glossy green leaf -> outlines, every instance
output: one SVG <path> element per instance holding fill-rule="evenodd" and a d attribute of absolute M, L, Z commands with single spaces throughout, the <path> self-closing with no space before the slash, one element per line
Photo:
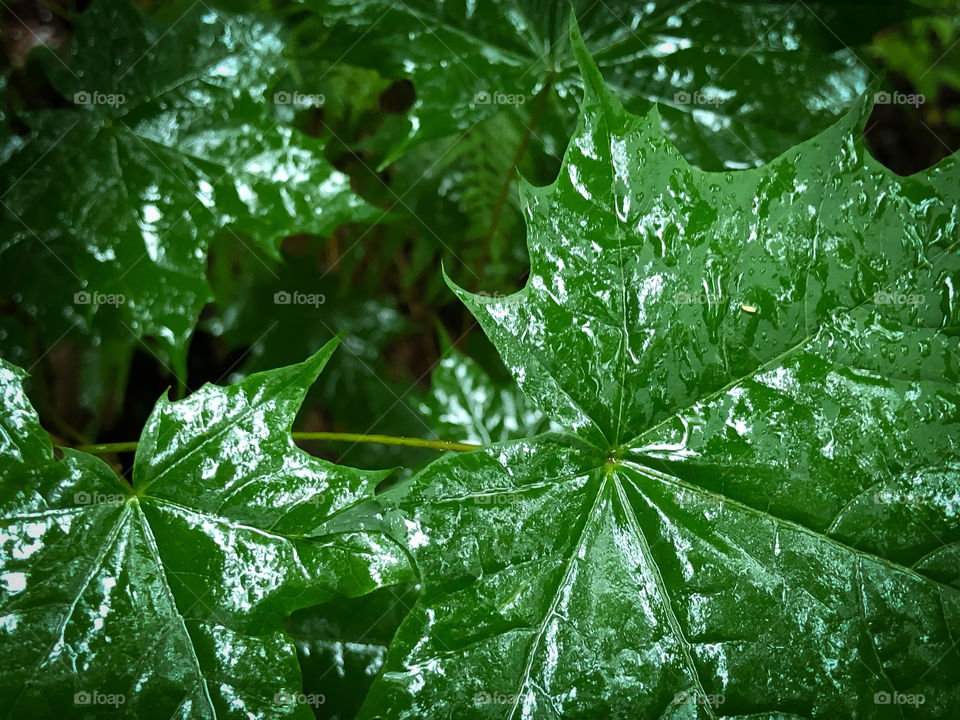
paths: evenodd
<path fill-rule="evenodd" d="M 0 263 L 4 294 L 16 301 L 22 317 L 41 328 L 45 343 L 41 352 L 69 332 L 88 331 L 95 338 L 154 338 L 163 359 L 182 377 L 186 346 L 202 305 L 212 298 L 205 274 L 207 248 L 214 234 L 225 229 L 239 242 L 251 243 L 275 254 L 280 239 L 294 232 L 327 234 L 344 222 L 373 218 L 373 210 L 350 191 L 348 178 L 325 162 L 322 143 L 277 122 L 275 107 L 285 108 L 286 95 L 271 95 L 273 78 L 285 67 L 279 26 L 245 16 L 229 16 L 196 5 L 174 22 L 163 24 L 147 18 L 125 0 L 100 0 L 76 19 L 69 58 L 46 58 L 53 85 L 72 107 L 22 114 L 31 134 L 11 139 L 3 150 Z"/>
<path fill-rule="evenodd" d="M 960 157 L 911 178 L 897 177 L 871 159 L 858 135 L 866 106 L 766 166 L 741 172 L 709 173 L 690 166 L 665 135 L 655 111 L 642 118 L 625 111 L 574 34 L 588 93 L 557 182 L 545 188 L 522 187 L 531 260 L 530 280 L 522 291 L 502 299 L 459 292 L 529 398 L 566 432 L 495 445 L 473 453 L 446 456 L 383 497 L 375 512 L 409 548 L 421 575 L 422 593 L 391 646 L 383 673 L 368 696 L 361 718 L 657 719 L 700 718 L 951 718 L 960 702 L 960 393 L 959 389 Z"/>
<path fill-rule="evenodd" d="M 405 555 L 389 540 L 363 532 L 306 538 L 319 520 L 334 517 L 372 495 L 373 487 L 385 474 L 337 466 L 307 455 L 293 444 L 289 431 L 302 398 L 333 352 L 334 341 L 303 363 L 256 375 L 229 387 L 207 385 L 181 402 L 161 398 L 145 426 L 136 455 L 131 488 L 98 458 L 70 449 L 59 460 L 21 389 L 24 372 L 6 363 L 0 364 L 0 385 L 5 407 L 0 436 L 0 582 L 0 656 L 0 710 L 10 718 L 91 717 L 106 713 L 133 718 L 244 718 L 311 717 L 292 640 L 284 631 L 284 618 L 293 611 L 343 595 L 361 595 L 381 586 L 412 579 Z"/>
<path fill-rule="evenodd" d="M 615 91 L 631 111 L 646 111 L 652 102 L 661 102 L 666 132 L 693 163 L 714 169 L 757 165 L 823 129 L 860 95 L 871 75 L 848 47 L 869 41 L 874 31 L 911 13 L 911 4 L 897 0 L 794 3 L 666 0 L 647 2 L 577 0 L 572 4 L 587 43 Z M 547 93 L 550 113 L 574 121 L 582 87 L 566 32 L 570 3 L 535 0 L 500 0 L 484 2 L 301 0 L 304 4 L 337 26 L 322 51 L 331 57 L 377 69 L 389 76 L 411 78 L 417 93 L 406 135 L 388 156 L 392 161 L 413 143 L 465 131 L 479 121 L 501 112 L 520 114 L 528 123 L 536 94 Z"/>

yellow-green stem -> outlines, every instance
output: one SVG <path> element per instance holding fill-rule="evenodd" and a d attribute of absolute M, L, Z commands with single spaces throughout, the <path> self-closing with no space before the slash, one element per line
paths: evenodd
<path fill-rule="evenodd" d="M 458 442 L 386 435 L 330 432 L 293 432 L 292 437 L 296 440 L 321 440 L 339 442 L 368 443 L 417 447 L 442 451 L 455 451 L 462 452 L 475 450 L 481 447 L 480 445 Z M 107 443 L 73 446 L 74 449 L 93 454 L 103 454 L 135 451 L 138 444 L 135 440 L 129 442 Z"/>

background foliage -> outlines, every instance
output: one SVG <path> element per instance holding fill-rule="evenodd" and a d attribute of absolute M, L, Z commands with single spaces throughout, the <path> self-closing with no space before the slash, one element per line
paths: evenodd
<path fill-rule="evenodd" d="M 26 391 L 58 443 L 134 440 L 164 388 L 179 396 L 208 382 L 237 382 L 254 372 L 299 363 L 340 332 L 343 342 L 299 411 L 297 429 L 387 433 L 487 443 L 533 436 L 549 426 L 518 392 L 483 333 L 443 281 L 440 265 L 461 288 L 494 296 L 521 288 L 529 267 L 516 177 L 540 186 L 553 181 L 575 124 L 584 89 L 566 36 L 568 3 L 527 1 L 476 3 L 226 0 L 213 3 L 93 1 L 4 2 L 0 199 L 0 356 L 30 370 Z M 874 82 L 882 92 L 923 97 L 923 102 L 878 104 L 865 123 L 865 138 L 878 159 L 901 175 L 924 169 L 960 147 L 960 22 L 954 2 L 677 2 L 629 2 L 574 3 L 587 45 L 625 107 L 640 114 L 657 102 L 666 133 L 690 162 L 707 170 L 750 167 L 769 160 L 829 126 Z M 289 626 L 304 666 L 334 653 L 343 678 L 371 678 L 397 623 L 397 597 L 412 606 L 415 586 L 367 599 L 385 623 L 361 643 L 348 611 L 337 607 L 298 611 Z M 308 443 L 311 452 L 364 469 L 419 468 L 434 456 L 428 450 Z M 359 707 L 363 683 L 344 681 L 342 709 Z M 125 297 L 121 304 L 76 302 L 81 292 Z M 277 295 L 299 293 L 318 298 L 311 304 L 277 304 Z M 129 478 L 133 458 L 120 454 L 106 459 Z M 124 95 L 124 103 L 90 102 L 83 94 Z"/>
<path fill-rule="evenodd" d="M 230 35 L 217 46 L 218 23 L 203 23 L 201 8 L 186 2 L 142 4 L 150 19 L 119 2 L 92 3 L 92 7 L 23 2 L 5 8 L 3 213 L 1 351 L 43 381 L 28 384 L 45 422 L 70 441 L 125 440 L 141 424 L 159 391 L 171 384 L 182 392 L 210 380 L 236 380 L 248 372 L 297 362 L 338 332 L 348 332 L 343 348 L 306 404 L 305 428 L 430 435 L 418 412 L 438 358 L 468 354 L 493 378 L 505 379 L 502 366 L 441 281 L 440 264 L 467 290 L 507 293 L 522 286 L 528 266 L 515 182 L 518 173 L 535 184 L 551 182 L 576 117 L 580 81 L 565 34 L 567 8 L 561 3 L 520 3 L 521 21 L 505 2 L 485 4 L 474 17 L 455 4 L 230 1 L 220 3 Z M 667 133 L 690 160 L 706 169 L 761 163 L 824 127 L 884 69 L 892 90 L 926 95 L 921 105 L 878 105 L 865 130 L 880 159 L 899 172 L 913 172 L 948 154 L 959 138 L 957 21 L 949 2 L 928 1 L 923 9 L 898 3 L 744 3 L 704 2 L 679 15 L 680 3 L 664 1 L 643 10 L 602 3 L 579 8 L 585 39 L 629 109 L 639 112 L 659 101 Z M 429 456 L 404 450 L 337 447 L 313 449 L 363 466 L 417 465 Z M 83 290 L 126 295 L 125 305 L 94 308 L 73 303 L 72 295 Z M 87 89 L 130 96 L 120 107 L 76 104 L 73 94 Z M 324 296 L 323 306 L 275 306 L 274 294 L 299 290 Z M 328 162 L 346 175 L 353 192 L 333 189 L 317 175 Z M 142 260 L 145 232 L 169 242 L 164 257 Z M 357 209 L 338 214 L 329 193 L 338 192 Z M 238 181 L 253 166 L 273 187 Z M 239 65 L 216 75 L 232 44 Z M 294 169 L 305 173 L 303 189 L 281 180 Z M 195 74 L 201 67 L 217 76 L 217 90 Z M 113 120 L 122 134 L 88 130 Z M 306 96 L 304 102 L 277 103 L 278 94 Z M 523 104 L 496 102 L 498 92 Z M 306 186 L 328 188 L 314 197 Z M 436 332 L 445 326 L 450 346 Z"/>

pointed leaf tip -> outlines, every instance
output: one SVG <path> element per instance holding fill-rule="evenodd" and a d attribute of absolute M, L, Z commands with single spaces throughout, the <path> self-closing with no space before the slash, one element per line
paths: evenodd
<path fill-rule="evenodd" d="M 585 89 L 591 94 L 599 97 L 606 91 L 606 87 L 602 75 L 584 41 L 576 17 L 575 10 L 571 6 L 570 15 L 570 42 L 584 81 Z"/>
<path fill-rule="evenodd" d="M 612 110 L 622 109 L 622 103 L 610 89 L 607 85 L 590 51 L 587 47 L 581 33 L 574 9 L 570 10 L 570 42 L 583 79 L 585 93 L 584 104 L 588 102 L 590 98 L 595 98 Z"/>

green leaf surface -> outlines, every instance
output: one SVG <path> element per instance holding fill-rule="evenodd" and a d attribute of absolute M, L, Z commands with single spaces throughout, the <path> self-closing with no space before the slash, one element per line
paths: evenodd
<path fill-rule="evenodd" d="M 296 448 L 288 431 L 305 393 L 334 351 L 334 341 L 301 364 L 255 375 L 231 387 L 205 386 L 183 401 L 159 400 L 144 429 L 134 462 L 132 488 L 96 457 L 67 448 L 59 460 L 21 389 L 24 372 L 0 360 L 0 388 L 7 411 L 0 427 L 0 511 L 0 619 L 3 643 L 0 664 L 0 710 L 7 717 L 95 717 L 105 712 L 129 718 L 241 718 L 312 717 L 301 693 L 301 676 L 292 639 L 284 632 L 284 618 L 296 609 L 412 579 L 406 556 L 389 539 L 357 532 L 314 538 L 304 537 L 321 519 L 334 517 L 368 497 L 385 474 L 340 467 L 310 456 Z"/>
<path fill-rule="evenodd" d="M 383 516 L 395 537 L 406 542 L 422 577 L 422 592 L 390 648 L 383 673 L 369 694 L 361 718 L 629 719 L 730 718 L 953 718 L 960 698 L 960 393 L 958 389 L 960 158 L 953 156 L 927 172 L 900 179 L 871 159 L 859 137 L 866 103 L 826 131 L 758 169 L 712 174 L 691 166 L 665 136 L 656 112 L 640 118 L 625 110 L 573 33 L 587 88 L 581 118 L 554 185 L 522 188 L 532 269 L 525 289 L 504 299 L 458 292 L 537 408 L 567 431 L 444 457 L 382 497 L 370 520 Z"/>
<path fill-rule="evenodd" d="M 572 4 L 589 48 L 614 89 L 632 112 L 646 111 L 654 101 L 663 105 L 662 119 L 669 136 L 693 163 L 712 169 L 758 165 L 823 129 L 859 96 L 871 75 L 849 47 L 869 41 L 874 31 L 911 14 L 911 5 L 897 0 L 878 2 L 734 2 L 726 0 L 663 0 L 645 2 L 575 0 Z M 337 26 L 322 51 L 343 61 L 376 68 L 387 76 L 411 78 L 417 93 L 405 137 L 397 143 L 387 159 L 396 159 L 407 147 L 428 139 L 461 133 L 479 121 L 505 111 L 528 118 L 534 96 L 548 87 L 550 112 L 574 123 L 582 88 L 574 54 L 566 36 L 570 3 L 535 0 L 499 0 L 481 3 L 422 0 L 368 0 L 360 3 L 341 0 L 301 0 L 303 4 Z"/>
<path fill-rule="evenodd" d="M 76 18 L 69 58 L 47 57 L 48 72 L 56 89 L 73 106 L 22 114 L 30 135 L 10 139 L 3 151 L 0 262 L 4 294 L 16 300 L 23 319 L 42 328 L 46 348 L 69 332 L 85 331 L 134 343 L 136 338 L 154 338 L 161 356 L 182 378 L 186 346 L 202 306 L 212 297 L 205 275 L 207 248 L 214 234 L 225 229 L 239 242 L 251 243 L 275 255 L 280 239 L 294 232 L 328 234 L 343 222 L 371 219 L 375 211 L 351 192 L 347 176 L 334 170 L 323 157 L 323 143 L 277 122 L 271 82 L 285 67 L 280 26 L 248 17 L 220 14 L 198 4 L 171 23 L 157 23 L 123 0 L 100 0 Z"/>

